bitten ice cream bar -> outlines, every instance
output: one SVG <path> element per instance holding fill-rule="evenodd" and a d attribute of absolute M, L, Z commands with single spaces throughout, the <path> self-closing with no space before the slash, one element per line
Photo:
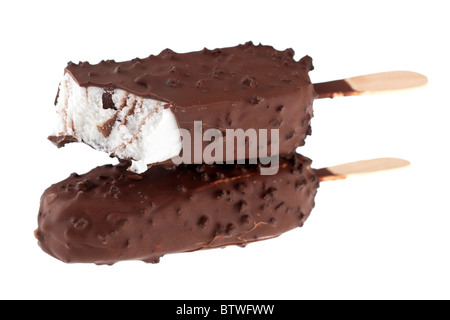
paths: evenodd
<path fill-rule="evenodd" d="M 106 152 L 122 160 L 131 160 L 131 169 L 136 172 L 144 172 L 149 165 L 168 161 L 180 155 L 183 148 L 188 147 L 193 150 L 195 139 L 183 141 L 181 133 L 186 132 L 194 136 L 195 122 L 200 123 L 203 132 L 209 129 L 219 130 L 226 142 L 230 129 L 249 130 L 277 130 L 277 148 L 270 148 L 274 141 L 268 133 L 268 138 L 257 141 L 257 151 L 265 156 L 280 154 L 289 154 L 298 147 L 303 145 L 306 137 L 311 132 L 310 123 L 313 113 L 312 104 L 316 95 L 307 72 L 313 69 L 311 57 L 305 56 L 297 62 L 294 58 L 294 50 L 279 51 L 270 46 L 255 45 L 250 42 L 234 47 L 178 54 L 168 49 L 155 56 L 123 62 L 103 61 L 95 65 L 85 62 L 68 64 L 56 98 L 57 123 L 55 133 L 48 138 L 59 147 L 70 142 L 82 142 L 98 150 Z M 223 152 L 224 161 L 247 159 L 252 155 L 248 152 L 239 152 L 238 140 L 230 153 Z M 202 139 L 199 146 L 202 150 L 210 144 L 212 139 Z M 193 152 L 189 163 L 200 163 Z M 239 142 L 245 147 L 245 139 Z"/>

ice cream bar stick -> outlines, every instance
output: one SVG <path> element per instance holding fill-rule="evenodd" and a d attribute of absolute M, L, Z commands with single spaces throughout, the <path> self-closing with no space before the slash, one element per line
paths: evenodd
<path fill-rule="evenodd" d="M 416 88 L 425 86 L 429 80 L 423 75 L 415 72 L 407 71 L 392 71 L 390 72 L 386 72 L 364 75 L 338 80 L 314 84 L 315 91 L 318 94 L 317 99 L 326 98 L 332 98 L 346 96 L 352 96 L 387 93 Z"/>
<path fill-rule="evenodd" d="M 397 169 L 406 167 L 410 165 L 410 162 L 406 160 L 395 158 L 378 158 L 374 159 L 358 161 L 321 169 L 316 169 L 316 174 L 320 181 L 327 181 L 345 179 L 351 176 L 369 174 L 377 172 Z"/>

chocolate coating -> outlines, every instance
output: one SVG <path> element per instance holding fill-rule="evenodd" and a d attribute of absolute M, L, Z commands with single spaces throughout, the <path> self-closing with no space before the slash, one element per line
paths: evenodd
<path fill-rule="evenodd" d="M 83 175 L 73 174 L 65 180 L 53 185 L 42 194 L 38 220 L 38 228 L 35 233 L 41 248 L 49 254 L 65 262 L 78 263 L 112 264 L 125 260 L 139 260 L 155 263 L 165 254 L 236 245 L 244 245 L 256 241 L 276 237 L 287 231 L 303 225 L 314 206 L 314 199 L 319 183 L 309 160 L 300 154 L 281 159 L 278 174 L 271 176 L 260 175 L 259 165 L 181 165 L 172 170 L 167 170 L 159 166 L 152 167 L 140 176 L 126 170 L 126 164 L 115 166 L 110 165 L 98 167 Z"/>
<path fill-rule="evenodd" d="M 358 95 L 358 91 L 354 90 L 347 81 L 343 79 L 339 80 L 331 81 L 319 83 L 314 84 L 314 88 L 317 94 L 317 98 L 332 98 L 341 96 L 345 96 Z"/>
<path fill-rule="evenodd" d="M 295 52 L 291 49 L 279 51 L 270 46 L 256 45 L 249 43 L 232 47 L 179 54 L 167 49 L 156 56 L 152 55 L 144 59 L 134 59 L 126 62 L 104 61 L 94 66 L 85 61 L 78 64 L 69 63 L 65 71 L 71 74 L 80 86 L 96 86 L 105 88 L 104 107 L 109 108 L 108 92 L 113 88 L 119 88 L 145 98 L 152 98 L 166 102 L 173 112 L 180 128 L 189 130 L 192 137 L 194 132 L 194 121 L 202 121 L 204 130 L 211 128 L 220 129 L 225 134 L 225 129 L 279 129 L 279 154 L 288 154 L 305 143 L 305 139 L 311 132 L 310 122 L 313 116 L 312 104 L 316 95 L 307 72 L 313 69 L 312 60 L 308 55 L 297 61 L 293 57 Z M 261 146 L 263 154 L 271 155 L 270 149 L 265 146 Z M 235 149 L 234 160 L 241 160 Z M 204 149 L 210 142 L 203 142 Z"/>

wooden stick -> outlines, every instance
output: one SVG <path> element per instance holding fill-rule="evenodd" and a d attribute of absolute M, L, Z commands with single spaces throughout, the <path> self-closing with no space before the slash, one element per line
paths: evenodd
<path fill-rule="evenodd" d="M 410 165 L 410 162 L 406 160 L 395 158 L 379 158 L 377 159 L 365 160 L 348 163 L 331 167 L 319 169 L 316 169 L 315 172 L 318 177 L 320 181 L 329 181 L 336 180 L 345 179 L 351 176 L 369 174 L 377 172 L 397 169 L 406 167 Z"/>
<path fill-rule="evenodd" d="M 392 71 L 390 72 L 384 72 L 359 76 L 338 80 L 314 84 L 315 91 L 318 95 L 317 99 L 326 98 L 330 98 L 346 96 L 352 96 L 373 94 L 388 93 L 398 91 L 411 89 L 425 86 L 428 82 L 427 77 L 418 73 L 409 71 Z"/>

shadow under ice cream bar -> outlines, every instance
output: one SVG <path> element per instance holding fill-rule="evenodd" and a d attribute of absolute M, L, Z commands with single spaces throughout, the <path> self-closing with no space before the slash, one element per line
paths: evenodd
<path fill-rule="evenodd" d="M 399 159 L 377 159 L 317 170 L 312 169 L 310 160 L 298 154 L 281 158 L 278 173 L 273 176 L 260 175 L 260 165 L 181 165 L 169 171 L 159 166 L 154 166 L 140 176 L 126 170 L 127 164 L 115 166 L 110 165 L 98 167 L 83 175 L 72 174 L 69 178 L 50 187 L 42 195 L 36 236 L 42 249 L 49 254 L 65 262 L 81 263 L 113 264 L 125 260 L 139 260 L 155 263 L 165 254 L 185 252 L 235 245 L 243 246 L 252 242 L 273 238 L 302 225 L 309 216 L 314 206 L 314 200 L 320 181 L 346 178 L 350 175 L 404 167 L 409 163 Z"/>

